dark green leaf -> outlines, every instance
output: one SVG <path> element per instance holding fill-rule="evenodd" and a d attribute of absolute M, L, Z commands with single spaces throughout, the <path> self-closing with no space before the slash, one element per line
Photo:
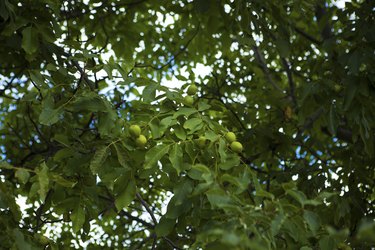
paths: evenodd
<path fill-rule="evenodd" d="M 22 32 L 22 47 L 25 51 L 28 54 L 32 54 L 36 52 L 38 48 L 38 35 L 37 31 L 34 27 L 30 26 L 28 27 L 26 27 Z"/>
<path fill-rule="evenodd" d="M 170 147 L 170 145 L 164 144 L 159 144 L 161 145 L 157 145 L 149 150 L 146 154 L 145 157 L 144 169 L 149 169 L 155 166 L 160 159 L 166 154 L 167 154 Z"/>

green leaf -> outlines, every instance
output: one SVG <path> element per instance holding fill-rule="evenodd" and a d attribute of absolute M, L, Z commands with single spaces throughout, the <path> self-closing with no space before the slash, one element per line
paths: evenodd
<path fill-rule="evenodd" d="M 186 140 L 186 133 L 184 129 L 179 125 L 173 127 L 174 133 L 178 139 L 179 138 L 181 140 Z"/>
<path fill-rule="evenodd" d="M 159 86 L 160 85 L 156 84 L 150 83 L 152 84 L 147 85 L 143 91 L 142 94 L 144 102 L 151 102 L 155 100 L 156 91 Z"/>
<path fill-rule="evenodd" d="M 237 155 L 231 154 L 230 156 L 225 159 L 225 160 L 220 162 L 218 166 L 219 166 L 219 168 L 224 170 L 228 170 L 235 166 L 238 166 L 240 162 L 240 157 Z"/>
<path fill-rule="evenodd" d="M 25 240 L 24 236 L 21 231 L 17 229 L 13 229 L 13 234 L 15 241 L 14 240 L 14 245 L 18 247 L 14 249 L 31 250 L 33 249 L 31 245 Z"/>
<path fill-rule="evenodd" d="M 154 119 L 150 122 L 148 124 L 150 128 L 151 132 L 153 138 L 156 139 L 161 137 L 160 125 L 158 124 L 160 123 L 158 119 L 154 118 L 156 119 Z"/>
<path fill-rule="evenodd" d="M 290 54 L 290 46 L 289 42 L 283 39 L 277 39 L 275 43 L 277 48 L 279 52 L 281 57 L 285 57 L 284 58 L 289 56 Z"/>
<path fill-rule="evenodd" d="M 107 112 L 107 107 L 103 100 L 97 93 L 91 92 L 83 92 L 79 97 L 78 95 L 74 101 L 70 103 L 69 108 L 70 110 L 74 112 L 81 111 L 87 111 L 96 112 L 100 111 L 103 112 Z"/>
<path fill-rule="evenodd" d="M 174 198 L 174 203 L 175 205 L 179 205 L 183 204 L 186 199 L 187 199 L 189 194 L 191 194 L 191 193 L 193 189 L 193 183 L 192 181 L 188 179 L 185 179 L 180 182 L 175 184 L 173 191 L 174 195 L 173 200 Z"/>
<path fill-rule="evenodd" d="M 35 172 L 38 178 L 39 188 L 38 192 L 42 201 L 44 201 L 47 193 L 48 192 L 49 180 L 48 172 L 48 168 L 45 162 L 43 162 L 36 170 Z"/>
<path fill-rule="evenodd" d="M 212 206 L 215 207 L 222 208 L 230 204 L 232 201 L 228 193 L 227 193 L 223 190 L 218 188 L 214 188 L 207 191 L 206 194 L 207 198 Z"/>
<path fill-rule="evenodd" d="M 350 57 L 348 61 L 349 70 L 354 74 L 357 74 L 361 64 L 363 60 L 362 61 L 361 55 L 359 51 L 360 50 L 355 50 L 350 56 Z"/>
<path fill-rule="evenodd" d="M 78 205 L 72 212 L 70 216 L 71 220 L 72 220 L 73 228 L 73 232 L 76 233 L 82 228 L 85 222 L 85 212 L 84 208 L 80 205 Z"/>
<path fill-rule="evenodd" d="M 319 248 L 322 250 L 330 250 L 335 249 L 335 243 L 333 238 L 329 236 L 323 236 L 319 241 Z"/>
<path fill-rule="evenodd" d="M 288 190 L 286 190 L 287 195 L 288 194 L 298 201 L 302 206 L 302 208 L 305 204 L 305 202 L 307 199 L 306 195 L 302 192 L 298 190 L 290 189 Z"/>
<path fill-rule="evenodd" d="M 212 106 L 207 103 L 208 102 L 203 101 L 199 101 L 198 104 L 198 109 L 199 111 L 203 111 L 208 109 Z"/>
<path fill-rule="evenodd" d="M 336 116 L 334 105 L 333 103 L 330 108 L 329 116 L 329 120 L 328 127 L 329 130 L 332 135 L 336 135 L 338 123 Z"/>
<path fill-rule="evenodd" d="M 45 80 L 42 74 L 38 71 L 34 70 L 30 70 L 29 73 L 31 79 L 34 83 L 40 87 L 43 87 L 45 84 Z M 49 94 L 47 97 L 51 97 Z"/>
<path fill-rule="evenodd" d="M 227 155 L 226 150 L 227 146 L 226 141 L 222 138 L 220 138 L 219 141 L 219 146 L 218 150 L 221 160 L 221 162 L 225 162 L 226 158 L 227 160 Z"/>
<path fill-rule="evenodd" d="M 219 135 L 214 132 L 210 130 L 208 131 L 206 131 L 205 136 L 206 138 L 212 142 L 215 142 L 219 137 Z"/>
<path fill-rule="evenodd" d="M 173 145 L 169 152 L 169 159 L 172 164 L 173 168 L 175 168 L 177 172 L 179 175 L 182 169 L 183 161 L 183 156 L 182 145 L 177 143 Z"/>
<path fill-rule="evenodd" d="M 286 218 L 285 214 L 283 212 L 279 212 L 272 221 L 271 224 L 271 231 L 273 236 L 277 235 L 282 225 Z"/>
<path fill-rule="evenodd" d="M 274 199 L 274 195 L 273 194 L 268 192 L 263 189 L 259 183 L 259 181 L 256 177 L 255 175 L 252 176 L 253 184 L 255 186 L 256 192 L 256 196 L 261 197 L 263 197 L 268 198 L 272 200 Z"/>
<path fill-rule="evenodd" d="M 174 119 L 170 116 L 164 118 L 160 121 L 160 125 L 161 135 L 163 135 L 168 127 L 170 126 L 173 120 Z"/>
<path fill-rule="evenodd" d="M 144 168 L 147 169 L 149 169 L 155 166 L 160 159 L 166 154 L 167 154 L 169 149 L 170 145 L 162 144 L 155 146 L 148 151 L 145 156 Z"/>
<path fill-rule="evenodd" d="M 375 222 L 373 219 L 372 221 L 369 219 L 365 219 L 360 222 L 356 237 L 360 240 L 363 240 L 375 243 L 375 237 L 374 239 L 375 231 Z"/>
<path fill-rule="evenodd" d="M 47 95 L 44 100 L 42 106 L 42 111 L 40 115 L 39 116 L 39 122 L 44 125 L 52 125 L 59 121 L 60 115 L 61 115 L 63 111 L 61 107 L 57 108 L 54 108 L 54 103 L 53 98 L 51 95 Z"/>
<path fill-rule="evenodd" d="M 0 169 L 14 169 L 14 167 L 8 163 L 4 161 L 1 161 L 0 164 Z"/>
<path fill-rule="evenodd" d="M 182 116 L 189 117 L 189 116 L 198 112 L 196 109 L 192 108 L 183 107 L 178 110 L 178 111 L 173 114 L 173 118 L 175 119 L 180 116 Z"/>
<path fill-rule="evenodd" d="M 28 171 L 24 169 L 17 169 L 15 173 L 15 177 L 21 182 L 19 183 L 25 184 L 27 183 L 30 177 L 30 175 L 29 171 Z"/>
<path fill-rule="evenodd" d="M 344 104 L 344 108 L 343 106 L 344 111 L 347 111 L 351 105 L 352 102 L 355 96 L 358 89 L 358 85 L 359 85 L 355 77 L 350 77 L 346 80 L 346 84 L 347 86 L 345 91 Z"/>
<path fill-rule="evenodd" d="M 192 133 L 202 128 L 203 126 L 203 124 L 202 119 L 198 118 L 192 118 L 188 120 L 184 123 L 183 127 L 186 129 L 190 130 L 191 134 Z"/>
<path fill-rule="evenodd" d="M 305 220 L 309 226 L 309 227 L 314 234 L 315 235 L 320 227 L 320 223 L 321 224 L 319 216 L 315 213 L 311 211 L 305 210 L 303 216 Z"/>
<path fill-rule="evenodd" d="M 38 34 L 36 29 L 31 26 L 27 27 L 22 31 L 22 47 L 25 51 L 28 54 L 32 54 L 36 52 L 38 48 Z"/>
<path fill-rule="evenodd" d="M 118 160 L 121 166 L 128 168 L 126 156 L 127 154 L 127 152 L 123 145 L 120 143 L 115 143 L 114 145 L 117 155 Z"/>
<path fill-rule="evenodd" d="M 102 136 L 106 136 L 111 135 L 112 130 L 115 126 L 116 117 L 117 117 L 116 113 L 111 110 L 109 111 L 107 108 L 106 112 L 100 112 L 99 115 L 98 128 L 99 132 Z"/>
<path fill-rule="evenodd" d="M 96 150 L 96 151 L 92 159 L 91 158 L 90 168 L 93 174 L 97 174 L 99 169 L 103 164 L 107 157 L 108 149 L 108 147 L 107 146 L 103 146 Z"/>
<path fill-rule="evenodd" d="M 122 193 L 117 197 L 116 196 L 115 205 L 116 207 L 118 211 L 119 211 L 126 207 L 130 205 L 130 204 L 133 200 L 136 194 L 136 186 L 135 182 L 133 178 L 132 177 L 128 183 L 127 183 L 126 187 Z"/>
<path fill-rule="evenodd" d="M 153 138 L 155 139 L 159 138 L 164 135 L 165 132 L 172 122 L 173 120 L 174 119 L 170 116 L 164 118 L 160 121 L 160 123 L 158 119 L 153 119 L 149 124 Z"/>
<path fill-rule="evenodd" d="M 169 235 L 173 229 L 175 225 L 176 221 L 175 219 L 171 219 L 164 216 L 162 216 L 158 224 L 156 225 L 155 230 L 156 233 L 158 237 L 161 237 Z"/>
<path fill-rule="evenodd" d="M 242 183 L 239 179 L 239 178 L 233 176 L 228 174 L 223 174 L 220 179 L 222 183 L 227 182 L 232 184 L 233 185 L 238 187 L 239 188 L 239 192 L 246 190 L 247 186 L 247 185 Z"/>
<path fill-rule="evenodd" d="M 57 174 L 52 174 L 50 177 L 51 180 L 55 182 L 64 187 L 66 187 L 70 188 L 74 187 L 77 183 L 76 181 L 72 181 L 68 180 Z"/>

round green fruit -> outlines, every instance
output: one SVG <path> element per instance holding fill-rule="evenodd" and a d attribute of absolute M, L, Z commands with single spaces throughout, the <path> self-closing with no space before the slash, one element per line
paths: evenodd
<path fill-rule="evenodd" d="M 206 137 L 202 136 L 199 137 L 197 143 L 198 141 L 198 145 L 200 148 L 204 148 L 206 147 L 206 143 L 207 141 Z"/>
<path fill-rule="evenodd" d="M 136 145 L 139 147 L 144 147 L 146 145 L 147 141 L 146 137 L 143 135 L 139 135 L 139 136 L 136 140 Z"/>
<path fill-rule="evenodd" d="M 34 236 L 34 240 L 35 238 L 38 242 L 39 241 L 40 244 L 45 245 L 49 244 L 49 240 L 50 242 L 49 238 L 46 237 L 46 236 L 39 234 L 35 234 Z"/>
<path fill-rule="evenodd" d="M 242 152 L 243 148 L 242 144 L 240 142 L 236 141 L 235 141 L 231 143 L 230 147 L 233 151 L 238 153 Z"/>
<path fill-rule="evenodd" d="M 198 89 L 196 85 L 195 84 L 191 84 L 188 89 L 187 92 L 188 95 L 194 95 L 196 94 Z"/>
<path fill-rule="evenodd" d="M 190 96 L 185 96 L 184 101 L 185 104 L 189 106 L 192 106 L 194 103 L 194 98 Z"/>
<path fill-rule="evenodd" d="M 339 84 L 335 84 L 334 86 L 334 90 L 337 92 L 340 92 L 341 90 L 341 86 Z"/>
<path fill-rule="evenodd" d="M 236 135 L 232 132 L 227 132 L 225 136 L 226 140 L 231 143 L 232 142 L 236 141 Z"/>
<path fill-rule="evenodd" d="M 137 125 L 131 125 L 129 129 L 129 131 L 131 135 L 131 136 L 135 137 L 139 137 L 141 133 L 141 128 Z"/>

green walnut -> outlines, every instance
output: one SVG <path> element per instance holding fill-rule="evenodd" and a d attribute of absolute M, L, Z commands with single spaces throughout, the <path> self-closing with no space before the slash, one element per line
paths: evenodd
<path fill-rule="evenodd" d="M 230 144 L 230 148 L 235 152 L 239 153 L 242 152 L 243 148 L 242 144 L 240 142 L 236 141 L 235 141 Z"/>
<path fill-rule="evenodd" d="M 342 88 L 341 87 L 339 84 L 335 84 L 334 86 L 334 90 L 337 92 L 340 92 Z"/>
<path fill-rule="evenodd" d="M 188 89 L 187 92 L 188 95 L 194 95 L 196 94 L 198 89 L 196 85 L 195 84 L 191 84 Z"/>
<path fill-rule="evenodd" d="M 232 132 L 227 132 L 225 136 L 226 140 L 230 143 L 234 142 L 235 140 L 236 142 L 236 135 Z"/>
<path fill-rule="evenodd" d="M 136 140 L 136 142 L 135 140 L 137 146 L 142 148 L 145 147 L 145 146 L 147 142 L 147 138 L 143 135 L 139 135 L 139 136 Z"/>
<path fill-rule="evenodd" d="M 194 98 L 191 96 L 185 96 L 184 101 L 185 104 L 189 106 L 192 106 L 194 103 Z"/>
<path fill-rule="evenodd" d="M 200 136 L 197 141 L 198 145 L 200 148 L 204 148 L 206 147 L 206 143 L 207 141 L 206 137 L 202 136 Z"/>
<path fill-rule="evenodd" d="M 129 129 L 129 131 L 131 135 L 131 136 L 135 137 L 135 138 L 140 136 L 141 132 L 141 128 L 137 125 L 131 125 Z"/>
<path fill-rule="evenodd" d="M 35 234 L 34 237 L 34 239 L 38 241 L 40 244 L 45 245 L 49 244 L 50 240 L 46 236 L 39 234 Z"/>

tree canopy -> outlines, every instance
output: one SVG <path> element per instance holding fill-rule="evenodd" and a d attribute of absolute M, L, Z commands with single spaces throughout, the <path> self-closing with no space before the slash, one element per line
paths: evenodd
<path fill-rule="evenodd" d="M 375 0 L 354 0 L 349 2 L 326 0 L 252 0 L 88 0 L 84 1 L 34 0 L 0 0 L 0 147 L 2 160 L 0 166 L 0 248 L 5 249 L 187 249 L 369 249 L 375 245 L 374 173 L 375 151 Z M 210 71 L 200 75 L 197 69 L 203 65 Z"/>

